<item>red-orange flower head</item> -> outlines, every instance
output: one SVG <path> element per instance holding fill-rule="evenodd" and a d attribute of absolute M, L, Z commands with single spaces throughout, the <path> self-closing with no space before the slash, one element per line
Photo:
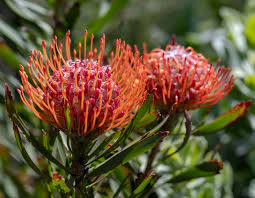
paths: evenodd
<path fill-rule="evenodd" d="M 62 44 L 58 45 L 56 36 L 50 45 L 49 54 L 47 54 L 45 41 L 42 42 L 43 52 L 32 50 L 27 66 L 33 85 L 29 83 L 28 76 L 20 64 L 20 74 L 23 86 L 18 89 L 19 94 L 24 104 L 39 118 L 67 132 L 67 120 L 65 114 L 67 107 L 70 111 L 71 123 L 71 134 L 82 135 L 92 131 L 103 133 L 111 129 L 124 125 L 129 122 L 134 114 L 132 112 L 139 107 L 145 97 L 146 76 L 141 65 L 141 59 L 137 50 L 133 53 L 130 47 L 119 40 L 116 41 L 116 51 L 111 53 L 110 63 L 104 65 L 103 60 L 105 45 L 105 36 L 103 35 L 100 41 L 100 47 L 99 52 L 93 46 L 93 35 L 91 35 L 90 50 L 86 53 L 87 31 L 85 33 L 83 52 L 81 43 L 78 44 L 78 53 L 73 49 L 73 57 L 71 57 L 70 48 L 71 41 L 69 37 L 70 32 L 68 31 L 65 37 L 65 59 L 62 50 Z M 24 95 L 26 91 L 28 98 Z"/>
<path fill-rule="evenodd" d="M 196 52 L 190 47 L 186 48 L 173 42 L 171 45 L 167 45 L 165 50 L 159 49 L 154 49 L 151 53 L 147 53 L 145 48 L 144 58 L 144 62 L 147 68 L 148 76 L 147 88 L 148 92 L 154 94 L 154 98 L 159 108 L 165 111 L 180 111 L 206 107 L 214 105 L 222 98 L 227 95 L 232 88 L 234 79 L 229 68 L 219 67 L 214 68 L 204 56 Z"/>

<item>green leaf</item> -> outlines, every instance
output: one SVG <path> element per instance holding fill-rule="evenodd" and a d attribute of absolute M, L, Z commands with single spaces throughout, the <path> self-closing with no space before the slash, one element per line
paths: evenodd
<path fill-rule="evenodd" d="M 71 121 L 72 123 L 70 115 L 70 110 L 71 109 L 67 108 L 65 110 L 65 115 L 67 126 L 67 143 L 68 149 L 72 152 L 71 146 L 70 145 L 70 141 L 71 127 Z"/>
<path fill-rule="evenodd" d="M 45 177 L 40 170 L 35 164 L 30 157 L 27 152 L 22 142 L 18 128 L 16 124 L 14 122 L 13 124 L 13 128 L 16 141 L 19 149 L 23 157 L 30 167 L 38 174 L 43 177 Z"/>
<path fill-rule="evenodd" d="M 6 109 L 8 113 L 9 117 L 19 128 L 29 142 L 44 156 L 49 160 L 54 163 L 61 168 L 67 172 L 69 172 L 69 170 L 54 157 L 52 156 L 51 152 L 44 147 L 36 138 L 27 128 L 25 124 L 21 118 L 18 114 L 15 108 L 14 102 L 9 88 L 7 84 L 6 86 L 5 99 L 5 103 Z"/>
<path fill-rule="evenodd" d="M 116 132 L 105 138 L 95 150 L 90 154 L 88 158 L 91 158 L 95 156 L 96 155 L 100 154 L 105 148 L 105 147 L 115 140 L 116 138 L 120 136 L 120 131 Z"/>
<path fill-rule="evenodd" d="M 149 112 L 151 113 L 147 113 L 136 126 L 136 129 L 141 128 L 147 126 L 157 120 L 158 116 L 157 116 L 156 112 Z"/>
<path fill-rule="evenodd" d="M 144 101 L 143 105 L 142 105 L 137 113 L 134 124 L 136 125 L 139 124 L 146 115 L 148 113 L 152 111 L 151 108 L 151 106 L 153 95 L 149 95 L 151 96 L 148 96 L 146 100 Z"/>
<path fill-rule="evenodd" d="M 244 116 L 248 109 L 251 103 L 251 101 L 246 101 L 248 102 L 242 102 L 239 104 L 235 106 L 225 113 L 217 118 L 213 121 L 209 123 L 199 127 L 192 131 L 192 134 L 195 135 L 207 135 L 218 131 L 226 127 L 239 119 L 243 116 Z"/>
<path fill-rule="evenodd" d="M 40 13 L 38 13 L 39 6 L 35 4 L 34 3 L 22 0 L 5 0 L 6 5 L 17 15 L 23 19 L 28 20 L 26 21 L 32 22 L 40 29 L 49 34 L 52 33 L 52 29 L 49 24 L 43 21 L 41 16 L 39 15 L 44 11 L 46 10 L 41 7 L 40 9 Z M 34 6 L 36 5 L 36 7 Z"/>
<path fill-rule="evenodd" d="M 28 141 L 44 156 L 52 162 L 56 164 L 58 166 L 67 172 L 69 172 L 69 170 L 54 157 L 52 155 L 35 137 L 31 132 L 26 129 L 23 122 L 21 122 L 21 118 L 16 115 L 14 115 L 11 119 L 17 124 L 25 136 Z"/>
<path fill-rule="evenodd" d="M 116 192 L 114 193 L 113 198 L 118 198 L 120 192 L 124 189 L 125 189 L 126 184 L 127 185 L 126 181 L 130 178 L 130 176 L 126 176 L 125 178 L 121 183 L 118 188 Z"/>
<path fill-rule="evenodd" d="M 114 142 L 112 146 L 100 155 L 98 156 L 94 159 L 88 162 L 88 164 L 89 164 L 99 159 L 104 156 L 109 154 L 122 144 L 129 136 L 133 131 L 134 130 L 136 125 L 146 114 L 149 110 L 152 98 L 152 96 L 149 96 L 145 101 L 138 111 L 137 113 L 131 121 L 121 133 L 118 139 Z"/>
<path fill-rule="evenodd" d="M 186 131 L 185 136 L 181 145 L 174 152 L 168 155 L 169 158 L 171 156 L 178 152 L 187 144 L 191 134 L 191 118 L 187 110 L 186 109 L 184 113 L 186 120 L 185 124 L 186 128 Z"/>
<path fill-rule="evenodd" d="M 0 57 L 9 65 L 14 69 L 17 71 L 19 70 L 19 62 L 15 55 L 11 50 L 6 44 L 2 42 L 1 44 L 0 42 Z"/>
<path fill-rule="evenodd" d="M 167 115 L 161 122 L 147 133 L 149 135 L 147 136 L 154 134 L 155 133 L 159 130 L 160 130 L 161 127 L 168 121 L 169 115 Z"/>
<path fill-rule="evenodd" d="M 216 160 L 212 160 L 210 161 L 204 162 L 200 164 L 193 167 L 188 168 L 182 171 L 171 178 L 167 183 L 177 183 L 185 181 L 189 181 L 189 180 L 198 178 L 202 177 L 206 177 L 213 176 L 217 174 L 219 174 L 219 172 L 223 167 L 223 163 Z"/>
<path fill-rule="evenodd" d="M 17 45 L 22 48 L 24 48 L 25 44 L 23 40 L 18 31 L 17 31 L 5 22 L 4 21 L 0 19 L 0 34 L 2 34 L 12 41 Z"/>
<path fill-rule="evenodd" d="M 111 171 L 115 168 L 126 163 L 130 160 L 140 155 L 145 152 L 146 152 L 152 148 L 158 143 L 166 136 L 168 135 L 168 132 L 159 132 L 155 134 L 135 141 L 131 144 L 126 146 L 124 149 L 115 154 L 111 157 L 93 169 L 88 173 L 88 177 L 93 177 L 101 175 L 107 172 Z"/>
<path fill-rule="evenodd" d="M 148 177 L 145 178 L 138 187 L 134 190 L 133 194 L 136 195 L 142 192 L 148 185 L 151 181 L 154 176 L 155 176 L 153 172 L 151 172 Z"/>
<path fill-rule="evenodd" d="M 111 6 L 110 7 L 108 11 L 105 15 L 101 17 L 96 19 L 89 24 L 87 25 L 88 29 L 90 32 L 95 34 L 99 32 L 103 26 L 113 18 L 120 10 L 124 8 L 128 1 L 129 0 L 112 0 Z"/>
<path fill-rule="evenodd" d="M 255 75 L 247 75 L 244 80 L 245 84 L 251 89 L 254 91 L 255 89 Z"/>
<path fill-rule="evenodd" d="M 80 4 L 79 2 L 75 2 L 72 6 L 68 11 L 69 12 L 65 15 L 65 19 L 67 23 L 67 27 L 65 28 L 69 29 L 72 29 L 80 15 Z"/>
<path fill-rule="evenodd" d="M 245 32 L 247 39 L 252 45 L 255 45 L 255 14 L 253 14 L 249 16 L 246 23 Z"/>
<path fill-rule="evenodd" d="M 156 120 L 158 117 L 157 113 L 153 104 L 152 105 L 152 101 L 153 95 L 150 95 L 146 100 L 141 108 L 144 110 L 142 110 L 143 114 L 142 112 L 142 117 L 136 125 L 136 129 L 141 128 L 145 126 L 147 126 L 153 122 L 156 121 Z"/>
<path fill-rule="evenodd" d="M 60 160 L 63 164 L 65 164 L 67 159 L 68 154 L 67 154 L 66 150 L 67 150 L 65 145 L 64 144 L 63 138 L 61 134 L 60 133 L 57 137 L 55 147 L 58 152 Z"/>
<path fill-rule="evenodd" d="M 48 148 L 50 149 L 47 149 L 51 152 L 53 151 L 55 142 L 58 135 L 60 135 L 59 132 L 59 130 L 54 128 L 51 128 L 48 132 L 47 134 L 48 138 Z"/>

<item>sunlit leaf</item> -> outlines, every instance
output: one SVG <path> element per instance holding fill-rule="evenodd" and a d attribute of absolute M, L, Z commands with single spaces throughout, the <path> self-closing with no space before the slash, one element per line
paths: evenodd
<path fill-rule="evenodd" d="M 246 23 L 245 32 L 247 38 L 249 42 L 253 45 L 255 45 L 255 14 L 253 14 L 249 16 Z"/>
<path fill-rule="evenodd" d="M 207 135 L 218 131 L 226 127 L 232 123 L 236 121 L 242 117 L 247 111 L 251 103 L 251 101 L 246 101 L 248 102 L 243 102 L 235 106 L 225 113 L 217 118 L 213 121 L 209 123 L 199 127 L 194 130 L 193 130 L 192 134 L 195 135 Z"/>
<path fill-rule="evenodd" d="M 255 90 L 255 75 L 250 75 L 246 76 L 244 80 L 245 80 L 245 83 L 250 89 Z"/>

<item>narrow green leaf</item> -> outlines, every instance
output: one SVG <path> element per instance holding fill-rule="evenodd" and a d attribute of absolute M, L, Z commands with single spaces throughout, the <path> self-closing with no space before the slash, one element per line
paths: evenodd
<path fill-rule="evenodd" d="M 104 25 L 110 21 L 110 19 L 114 17 L 120 10 L 124 8 L 128 1 L 129 0 L 113 0 L 111 4 L 111 6 L 108 11 L 105 15 L 101 17 L 96 19 L 89 24 L 87 25 L 88 29 L 90 32 L 95 34 L 99 32 Z"/>
<path fill-rule="evenodd" d="M 225 113 L 217 118 L 213 121 L 209 123 L 199 127 L 193 130 L 192 133 L 194 135 L 207 135 L 218 131 L 226 127 L 232 123 L 236 121 L 242 117 L 247 111 L 251 103 L 251 101 L 246 101 L 248 102 L 243 102 L 235 106 Z"/>
<path fill-rule="evenodd" d="M 62 136 L 59 134 L 56 141 L 56 148 L 59 154 L 60 158 L 60 160 L 61 160 L 63 164 L 65 164 L 67 159 L 68 154 L 66 152 L 66 145 L 65 147 L 64 142 Z"/>
<path fill-rule="evenodd" d="M 66 29 L 72 29 L 80 15 L 80 4 L 79 2 L 75 2 L 72 6 L 68 11 L 68 12 L 65 16 L 65 20 L 67 24 L 66 27 Z"/>
<path fill-rule="evenodd" d="M 48 151 L 36 138 L 27 128 L 25 124 L 21 118 L 18 114 L 15 108 L 14 102 L 12 97 L 11 92 L 7 84 L 6 83 L 5 102 L 6 110 L 7 110 L 9 117 L 19 128 L 29 142 L 44 156 L 52 162 L 56 164 L 58 166 L 63 169 L 67 172 L 69 172 L 69 170 L 54 157 L 52 156 L 51 152 Z"/>
<path fill-rule="evenodd" d="M 1 44 L 0 42 L 0 57 L 9 65 L 14 69 L 17 71 L 19 70 L 19 62 L 15 55 L 12 51 L 6 44 L 2 42 Z"/>
<path fill-rule="evenodd" d="M 65 111 L 65 115 L 67 126 L 68 132 L 71 128 L 71 121 L 70 112 L 69 108 L 66 108 Z"/>
<path fill-rule="evenodd" d="M 109 172 L 105 174 L 98 177 L 97 178 L 95 181 L 92 181 L 94 182 L 86 185 L 84 185 L 86 189 L 87 188 L 88 189 L 92 187 L 98 183 L 103 181 L 105 178 L 109 176 L 111 172 Z"/>
<path fill-rule="evenodd" d="M 158 118 L 157 113 L 153 104 L 152 105 L 152 101 L 153 95 L 149 95 L 140 109 L 140 117 L 139 115 L 137 123 L 135 123 L 135 128 L 137 129 L 146 126 L 151 123 L 155 121 Z"/>
<path fill-rule="evenodd" d="M 147 113 L 136 126 L 136 129 L 143 128 L 141 127 L 147 126 L 155 121 L 156 121 L 156 120 L 158 117 L 155 112 L 149 112 L 151 113 Z"/>
<path fill-rule="evenodd" d="M 119 131 L 117 132 L 116 132 L 112 134 L 108 137 L 104 139 L 96 149 L 90 154 L 88 158 L 90 158 L 90 159 L 96 155 L 100 154 L 105 148 L 108 145 L 118 137 L 120 136 L 120 131 Z"/>
<path fill-rule="evenodd" d="M 9 25 L 4 21 L 0 19 L 0 33 L 7 37 L 8 38 L 12 41 L 17 45 L 22 48 L 23 47 L 24 49 L 25 44 L 23 40 L 18 31 L 17 31 Z"/>
<path fill-rule="evenodd" d="M 138 187 L 134 190 L 133 194 L 136 195 L 137 195 L 143 191 L 148 185 L 151 181 L 154 176 L 155 176 L 153 172 L 151 172 L 148 177 L 145 178 Z"/>
<path fill-rule="evenodd" d="M 168 132 L 159 132 L 155 134 L 135 141 L 131 144 L 126 146 L 124 149 L 115 154 L 111 157 L 90 171 L 88 174 L 89 177 L 93 177 L 98 176 L 111 171 L 115 168 L 126 163 L 130 160 L 140 155 L 145 152 L 146 152 L 152 148 L 165 137 L 168 135 Z"/>
<path fill-rule="evenodd" d="M 219 172 L 223 167 L 223 163 L 216 160 L 212 160 L 210 161 L 204 162 L 193 167 L 188 168 L 182 171 L 171 178 L 167 183 L 177 183 L 185 181 L 189 181 L 189 180 L 198 178 L 202 177 L 206 177 L 213 176 L 217 174 L 219 174 Z"/>
<path fill-rule="evenodd" d="M 67 144 L 68 148 L 72 153 L 72 151 L 70 144 L 70 140 L 71 128 L 71 124 L 70 109 L 68 108 L 67 107 L 65 111 L 65 115 L 67 126 Z"/>
<path fill-rule="evenodd" d="M 137 125 L 146 115 L 148 113 L 154 111 L 151 108 L 151 106 L 153 95 L 149 95 L 144 102 L 137 113 L 135 121 L 135 123 L 133 124 Z"/>
<path fill-rule="evenodd" d="M 255 33 L 255 14 L 253 14 L 249 16 L 246 23 L 245 32 L 247 39 L 252 45 L 255 45 L 255 35 L 254 37 Z"/>
<path fill-rule="evenodd" d="M 167 115 L 161 122 L 147 133 L 148 135 L 148 136 L 153 134 L 157 132 L 159 129 L 160 131 L 160 129 L 167 121 L 169 117 L 169 115 Z"/>
<path fill-rule="evenodd" d="M 49 149 L 49 143 L 48 145 L 49 138 L 47 133 L 43 130 L 42 129 L 43 137 L 42 135 L 43 141 L 43 145 L 48 151 Z"/>
<path fill-rule="evenodd" d="M 49 140 L 49 134 L 47 133 L 43 130 L 42 129 L 43 137 L 43 145 L 47 150 L 50 150 L 50 152 L 52 152 L 52 149 L 51 151 L 50 149 Z M 51 164 L 49 160 L 47 160 L 48 166 L 48 173 L 51 177 L 52 175 L 52 168 Z"/>
<path fill-rule="evenodd" d="M 113 198 L 118 198 L 118 197 L 120 193 L 124 188 L 127 184 L 126 185 L 126 180 L 127 182 L 128 178 L 130 178 L 130 176 L 127 176 L 121 183 L 118 188 L 116 192 L 114 193 Z"/>
<path fill-rule="evenodd" d="M 48 143 L 48 147 L 47 151 L 48 149 L 51 153 L 53 150 L 56 139 L 59 134 L 59 130 L 55 128 L 51 128 L 47 133 Z"/>
<path fill-rule="evenodd" d="M 148 111 L 148 108 L 150 108 L 151 100 L 152 100 L 152 96 L 149 96 L 144 102 L 142 106 L 140 108 L 137 113 L 131 121 L 121 133 L 118 139 L 114 142 L 112 146 L 100 155 L 94 159 L 90 161 L 89 161 L 88 165 L 89 164 L 99 159 L 104 156 L 109 154 L 113 151 L 118 147 L 128 138 L 135 128 L 136 124 L 143 118 Z"/>
<path fill-rule="evenodd" d="M 191 134 L 191 118 L 187 110 L 186 111 L 185 109 L 184 114 L 186 120 L 185 124 L 186 130 L 185 136 L 181 145 L 174 152 L 168 155 L 168 157 L 169 157 L 177 153 L 178 152 L 187 144 Z"/>
<path fill-rule="evenodd" d="M 28 141 L 44 156 L 52 162 L 54 163 L 61 168 L 67 172 L 69 172 L 69 170 L 54 157 L 52 155 L 35 137 L 35 136 L 26 129 L 23 122 L 21 122 L 21 118 L 16 115 L 14 117 L 13 115 L 11 119 L 18 125 L 18 126 L 25 136 Z"/>
<path fill-rule="evenodd" d="M 30 167 L 38 174 L 43 177 L 45 177 L 40 170 L 35 164 L 30 157 L 27 152 L 22 142 L 18 128 L 16 124 L 14 122 L 13 124 L 13 128 L 16 141 L 19 149 L 23 157 Z"/>
<path fill-rule="evenodd" d="M 31 22 L 40 29 L 44 31 L 44 32 L 51 33 L 52 31 L 52 29 L 49 24 L 43 21 L 42 19 L 44 19 L 39 15 L 43 13 L 38 13 L 38 5 L 37 3 L 37 8 L 36 10 L 34 5 L 31 5 L 28 1 L 20 0 L 5 0 L 6 5 L 16 14 L 23 19 L 27 20 L 27 21 Z M 32 6 L 32 10 L 31 8 Z M 17 38 L 17 35 L 16 36 Z"/>

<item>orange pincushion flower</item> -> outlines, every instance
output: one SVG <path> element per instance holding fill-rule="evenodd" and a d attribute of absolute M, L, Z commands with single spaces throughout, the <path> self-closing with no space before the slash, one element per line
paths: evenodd
<path fill-rule="evenodd" d="M 23 86 L 18 89 L 19 94 L 23 103 L 41 119 L 59 128 L 65 132 L 67 131 L 67 121 L 65 115 L 65 111 L 68 107 L 70 111 L 71 123 L 71 130 L 72 134 L 83 135 L 91 131 L 95 131 L 103 133 L 109 130 L 127 124 L 132 118 L 132 112 L 139 107 L 145 97 L 146 92 L 145 89 L 145 74 L 141 65 L 141 59 L 137 50 L 133 53 L 130 47 L 119 40 L 116 41 L 116 51 L 111 53 L 111 60 L 109 65 L 103 65 L 103 60 L 105 45 L 105 36 L 103 35 L 100 41 L 100 49 L 98 54 L 97 49 L 93 49 L 93 35 L 91 35 L 91 42 L 88 54 L 86 52 L 86 45 L 87 31 L 85 31 L 83 54 L 81 50 L 82 46 L 80 42 L 78 46 L 78 55 L 75 49 L 73 51 L 73 57 L 71 57 L 70 48 L 71 41 L 69 37 L 70 32 L 68 31 L 65 37 L 65 59 L 62 50 L 62 44 L 58 45 L 56 36 L 50 45 L 49 54 L 47 54 L 45 41 L 42 42 L 43 50 L 43 54 L 39 51 L 31 51 L 31 55 L 27 64 L 28 69 L 33 85 L 29 82 L 28 77 L 22 65 L 20 68 L 20 74 Z M 28 100 L 25 95 L 25 91 L 28 96 Z"/>
<path fill-rule="evenodd" d="M 154 99 L 161 109 L 168 112 L 171 111 L 180 111 L 212 106 L 225 96 L 226 96 L 233 86 L 234 79 L 229 68 L 219 67 L 214 68 L 204 56 L 196 52 L 190 47 L 186 48 L 180 45 L 176 45 L 174 41 L 171 45 L 167 45 L 165 50 L 159 49 L 155 49 L 150 53 L 144 52 L 144 62 L 147 68 L 148 76 L 147 88 L 148 92 L 154 94 Z"/>

